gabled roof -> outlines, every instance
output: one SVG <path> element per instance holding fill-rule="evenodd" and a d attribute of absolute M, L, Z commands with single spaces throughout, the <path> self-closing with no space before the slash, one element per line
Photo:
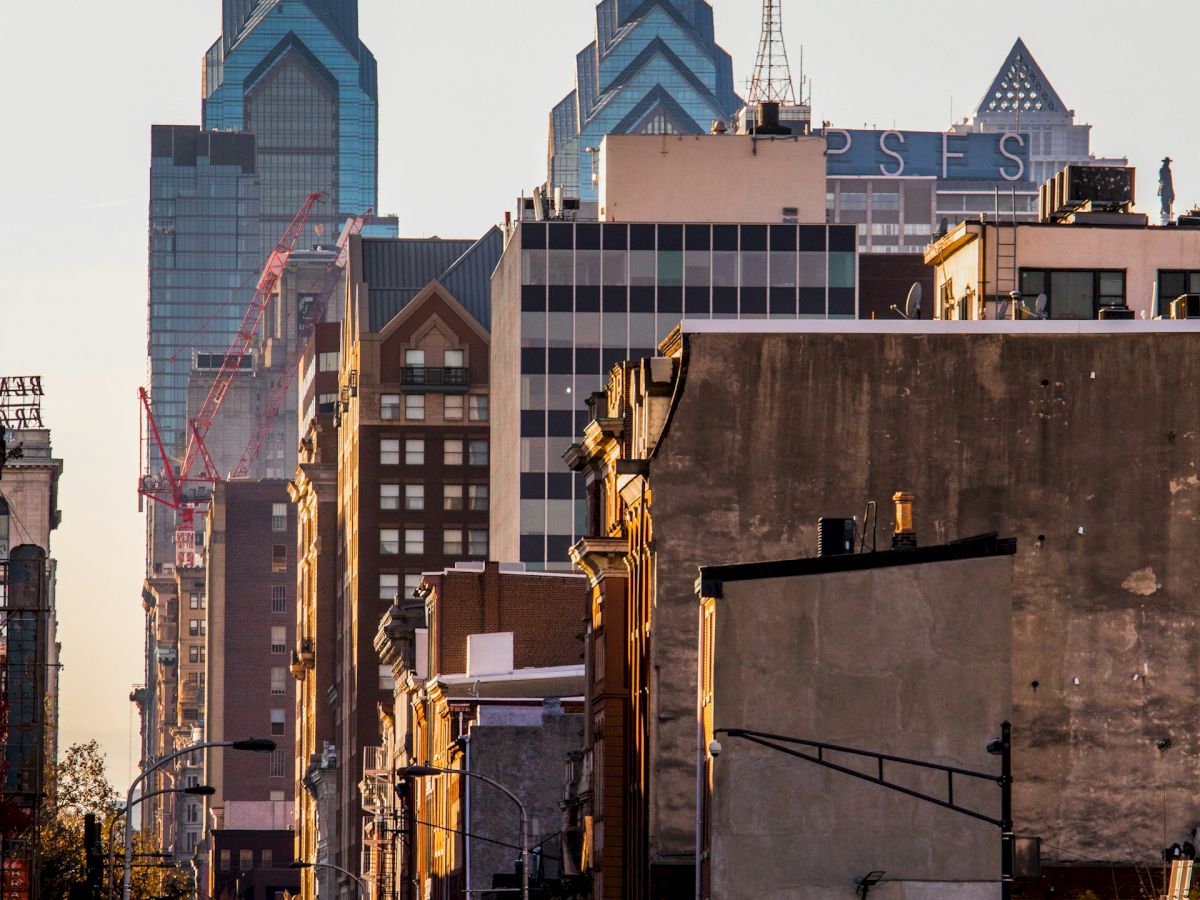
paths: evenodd
<path fill-rule="evenodd" d="M 392 238 L 362 239 L 363 280 L 369 287 L 369 320 L 367 330 L 377 330 L 392 319 L 432 282 L 439 282 L 485 329 L 490 327 L 490 277 L 503 251 L 503 237 L 498 227 L 494 226 L 478 240 L 439 239 L 406 239 Z"/>
<path fill-rule="evenodd" d="M 1057 93 L 1021 38 L 1018 38 L 976 110 L 975 116 L 1016 114 L 1019 109 L 1022 114 L 1043 112 L 1069 114 L 1068 108 Z"/>

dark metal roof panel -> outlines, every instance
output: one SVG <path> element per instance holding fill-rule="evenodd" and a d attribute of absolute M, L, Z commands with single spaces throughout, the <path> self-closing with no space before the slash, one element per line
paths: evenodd
<path fill-rule="evenodd" d="M 446 270 L 439 278 L 445 288 L 490 332 L 491 294 L 491 277 L 503 253 L 503 236 L 499 227 L 494 226 Z"/>

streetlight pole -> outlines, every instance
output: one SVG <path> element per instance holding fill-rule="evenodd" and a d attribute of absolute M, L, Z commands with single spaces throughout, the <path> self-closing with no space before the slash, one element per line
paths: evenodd
<path fill-rule="evenodd" d="M 108 874 L 105 895 L 111 900 L 114 887 L 114 880 L 113 875 L 115 855 L 113 851 L 113 841 L 118 820 L 126 815 L 126 809 L 121 809 L 113 816 L 110 824 L 107 842 Z M 209 796 L 215 793 L 215 789 L 207 784 L 189 787 L 179 788 L 164 788 L 138 797 L 134 805 L 154 797 L 170 793 L 176 793 L 197 796 Z"/>
<path fill-rule="evenodd" d="M 835 745 L 823 742 L 737 728 L 717 728 L 713 733 L 744 739 L 756 744 L 953 811 L 985 822 L 999 829 L 1001 838 L 1001 900 L 1011 900 L 1014 880 L 1014 829 L 1012 815 L 1012 752 L 1011 725 L 1007 720 L 1001 723 L 1001 737 L 987 742 L 987 753 L 1001 757 L 1001 771 L 999 775 L 871 751 Z M 965 778 L 992 782 L 998 785 L 1001 794 L 1000 813 L 998 818 L 959 804 L 954 799 L 953 780 L 956 775 Z M 884 762 L 894 763 L 946 774 L 948 791 L 944 797 L 907 787 L 886 777 L 884 771 Z M 823 755 L 827 751 L 870 759 L 877 764 L 876 775 L 832 762 Z"/>
<path fill-rule="evenodd" d="M 292 862 L 288 867 L 297 869 L 314 868 L 327 868 L 338 872 L 350 878 L 356 883 L 360 898 L 366 900 L 367 896 L 367 891 L 365 883 L 361 878 L 346 869 L 331 863 L 323 863 L 303 861 L 296 860 Z"/>
<path fill-rule="evenodd" d="M 439 774 L 452 774 L 480 779 L 496 788 L 508 796 L 519 807 L 521 818 L 521 838 L 522 900 L 529 900 L 529 851 L 528 812 L 525 804 L 509 789 L 499 782 L 485 775 L 464 769 L 450 769 L 427 765 L 411 765 L 398 770 L 398 775 L 416 778 Z"/>
<path fill-rule="evenodd" d="M 133 832 L 130 821 L 130 814 L 134 801 L 133 794 L 147 776 L 172 760 L 199 750 L 215 747 L 225 747 L 253 752 L 273 752 L 277 746 L 273 740 L 252 738 L 238 741 L 202 741 L 174 751 L 165 755 L 146 768 L 134 781 L 128 790 L 125 807 L 125 849 L 122 900 L 131 900 L 132 852 Z"/>

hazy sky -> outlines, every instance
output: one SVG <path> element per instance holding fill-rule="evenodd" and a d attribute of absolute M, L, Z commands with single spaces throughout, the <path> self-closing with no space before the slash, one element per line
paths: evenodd
<path fill-rule="evenodd" d="M 110 756 L 112 778 L 123 787 L 130 768 L 131 686 L 143 679 L 143 524 L 136 510 L 137 388 L 145 378 L 146 246 L 149 136 L 151 123 L 198 124 L 201 56 L 219 30 L 219 0 L 136 0 L 63 4 L 0 0 L 0 105 L 3 182 L 0 222 L 0 374 L 43 374 L 46 385 L 45 415 L 64 466 L 60 497 L 64 525 L 54 534 L 63 653 L 62 745 L 97 736 Z M 784 0 L 784 31 L 795 70 L 801 55 L 813 85 L 814 118 L 845 127 L 872 126 L 938 130 L 972 111 L 1019 34 L 1064 100 L 1092 125 L 1094 152 L 1126 156 L 1138 167 L 1140 208 L 1155 214 L 1157 168 L 1163 155 L 1173 156 L 1179 210 L 1200 201 L 1200 126 L 1193 42 L 1200 20 L 1196 0 L 1131 4 L 1099 0 L 1010 0 L 1002 4 L 940 0 L 898 2 Z M 572 87 L 574 56 L 593 34 L 593 0 L 361 0 L 361 33 L 380 63 L 380 211 L 399 214 L 402 235 L 475 237 L 500 218 L 518 194 L 544 179 L 548 111 Z M 715 0 L 717 39 L 733 56 L 739 91 L 751 72 L 759 34 L 758 0 Z"/>

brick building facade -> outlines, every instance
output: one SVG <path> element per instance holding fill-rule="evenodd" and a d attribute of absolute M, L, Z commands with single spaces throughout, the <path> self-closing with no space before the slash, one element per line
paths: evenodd
<path fill-rule="evenodd" d="M 271 737 L 278 746 L 271 754 L 248 753 L 216 748 L 207 752 L 205 776 L 217 792 L 208 799 L 206 825 L 214 830 L 224 827 L 224 807 L 227 802 L 252 802 L 267 810 L 290 806 L 295 790 L 293 759 L 295 740 L 294 686 L 289 674 L 290 655 L 296 644 L 295 585 L 296 530 L 295 513 L 282 480 L 219 482 L 215 488 L 207 523 L 208 567 L 208 684 L 206 736 L 209 741 L 236 740 L 251 737 Z M 263 841 L 276 839 L 265 831 Z"/>

